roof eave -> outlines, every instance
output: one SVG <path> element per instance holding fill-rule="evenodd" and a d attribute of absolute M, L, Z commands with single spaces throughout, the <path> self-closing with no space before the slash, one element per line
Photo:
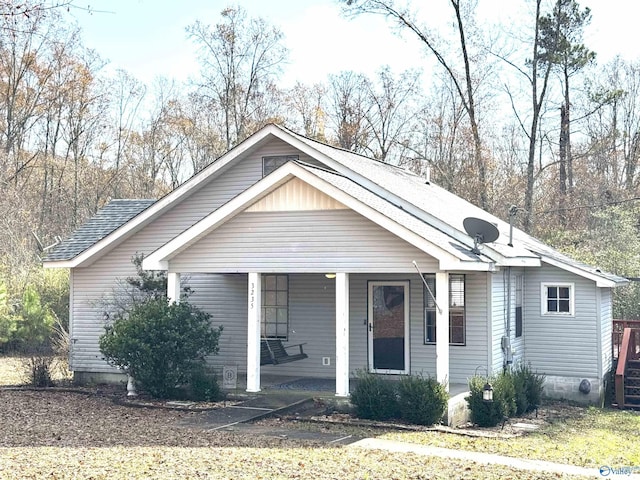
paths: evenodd
<path fill-rule="evenodd" d="M 593 281 L 595 282 L 597 287 L 608 288 L 614 288 L 628 284 L 629 280 L 622 277 L 617 277 L 617 279 L 613 279 L 587 271 L 576 266 L 565 263 L 541 254 L 542 262 L 552 265 Z"/>
<path fill-rule="evenodd" d="M 271 135 L 280 138 L 277 134 L 282 131 L 274 125 L 269 125 L 239 144 L 171 192 L 122 225 L 105 237 L 74 257 L 63 261 L 46 261 L 42 263 L 45 268 L 72 268 L 89 266 L 94 260 L 96 255 L 102 253 L 115 242 L 127 237 L 145 225 L 177 200 L 201 184 L 213 175 L 223 169 L 236 158 L 256 147 L 266 138 Z"/>

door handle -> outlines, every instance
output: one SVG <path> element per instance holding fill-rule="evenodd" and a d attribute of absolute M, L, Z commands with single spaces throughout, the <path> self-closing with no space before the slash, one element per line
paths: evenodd
<path fill-rule="evenodd" d="M 372 323 L 369 323 L 368 326 L 369 331 L 371 332 L 372 330 Z"/>

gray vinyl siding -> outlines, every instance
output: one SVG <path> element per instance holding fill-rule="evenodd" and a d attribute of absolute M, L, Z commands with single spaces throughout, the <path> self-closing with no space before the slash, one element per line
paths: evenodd
<path fill-rule="evenodd" d="M 215 326 L 222 326 L 223 330 L 219 342 L 219 354 L 207 358 L 210 364 L 216 366 L 237 366 L 239 371 L 246 372 L 247 325 L 247 286 L 248 280 L 246 274 L 225 275 L 211 274 L 193 275 L 187 275 L 188 284 L 194 291 L 188 300 L 212 315 L 211 323 Z"/>
<path fill-rule="evenodd" d="M 597 377 L 599 360 L 597 308 L 595 282 L 583 278 L 549 265 L 543 264 L 542 268 L 528 269 L 525 283 L 524 308 L 525 362 L 530 363 L 533 369 L 545 374 L 572 377 Z M 542 315 L 541 283 L 574 283 L 574 297 L 575 303 L 573 316 L 563 315 Z"/>
<path fill-rule="evenodd" d="M 525 336 L 523 327 L 523 336 L 515 338 L 516 322 L 515 304 L 516 296 L 516 276 L 525 273 L 523 269 L 512 267 L 510 273 L 508 267 L 492 275 L 492 309 L 493 313 L 492 324 L 492 336 L 491 340 L 492 350 L 492 369 L 494 373 L 501 371 L 505 363 L 505 355 L 502 348 L 502 337 L 509 336 L 513 353 L 512 361 L 514 365 L 524 360 Z M 527 322 L 524 310 L 527 277 L 523 274 L 523 325 Z"/>
<path fill-rule="evenodd" d="M 321 211 L 278 212 L 247 212 L 239 214 L 175 257 L 170 262 L 170 270 L 178 272 L 245 272 L 249 271 L 268 272 L 329 272 L 334 270 L 353 272 L 401 272 L 413 269 L 412 261 L 417 260 L 422 268 L 436 268 L 434 259 L 371 221 L 350 210 L 327 210 Z"/>
<path fill-rule="evenodd" d="M 466 285 L 466 342 L 465 346 L 450 345 L 450 383 L 467 383 L 467 379 L 472 376 L 478 366 L 486 366 L 487 352 L 487 327 L 489 320 L 487 307 L 488 307 L 486 283 L 488 273 L 467 273 L 465 277 Z"/>
<path fill-rule="evenodd" d="M 262 373 L 323 378 L 335 378 L 335 281 L 327 278 L 322 274 L 289 274 L 289 337 L 285 345 L 305 343 L 304 350 L 309 358 L 287 364 L 261 366 Z M 350 274 L 350 370 L 353 377 L 358 370 L 366 370 L 368 365 L 367 322 L 368 281 L 410 281 L 410 369 L 412 374 L 435 375 L 435 346 L 423 344 L 424 333 L 423 316 L 423 289 L 421 280 L 416 273 L 390 274 Z M 219 369 L 226 365 L 237 365 L 240 372 L 246 372 L 246 324 L 247 304 L 246 275 L 231 275 L 207 274 L 195 276 L 188 281 L 195 291 L 191 300 L 212 314 L 214 325 L 223 325 L 219 355 L 209 358 L 210 364 Z M 486 273 L 467 275 L 467 300 L 470 305 L 467 310 L 467 346 L 450 347 L 451 383 L 464 383 L 487 358 L 486 335 L 486 291 Z M 329 367 L 322 365 L 323 356 L 331 358 Z"/>
<path fill-rule="evenodd" d="M 111 250 L 88 267 L 74 268 L 70 279 L 72 292 L 70 312 L 71 316 L 72 346 L 70 360 L 75 371 L 104 372 L 114 371 L 104 361 L 98 347 L 98 340 L 104 331 L 105 322 L 103 318 L 105 312 L 113 311 L 111 298 L 124 278 L 136 275 L 135 269 L 131 262 L 132 256 L 138 252 L 148 254 L 158 248 L 169 240 L 212 212 L 262 178 L 262 155 L 278 155 L 299 154 L 302 162 L 312 160 L 281 141 L 271 141 L 194 190 L 160 216 Z"/>
<path fill-rule="evenodd" d="M 613 319 L 612 306 L 612 290 L 609 288 L 599 288 L 600 298 L 600 324 L 602 352 L 602 374 L 605 375 L 612 369 L 612 323 Z"/>

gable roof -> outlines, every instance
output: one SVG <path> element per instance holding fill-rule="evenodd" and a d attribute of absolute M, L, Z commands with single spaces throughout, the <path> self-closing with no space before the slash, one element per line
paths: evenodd
<path fill-rule="evenodd" d="M 143 263 L 143 268 L 153 270 L 168 269 L 168 261 L 223 224 L 258 201 L 285 184 L 295 177 L 299 179 L 384 228 L 438 260 L 442 269 L 456 269 L 490 271 L 494 269 L 494 262 L 488 257 L 471 253 L 467 245 L 459 242 L 428 224 L 420 221 L 397 206 L 365 189 L 342 175 L 309 165 L 305 165 L 292 161 L 279 168 L 186 230 L 146 257 Z"/>
<path fill-rule="evenodd" d="M 156 200 L 146 199 L 115 199 L 98 211 L 95 215 L 80 226 L 71 236 L 60 243 L 45 257 L 44 262 L 50 262 L 72 259 L 113 232 L 153 204 Z"/>
<path fill-rule="evenodd" d="M 466 256 L 474 241 L 464 230 L 462 221 L 469 216 L 480 218 L 496 225 L 501 235 L 497 241 L 483 246 L 482 258 L 474 258 L 469 263 L 495 262 L 499 265 L 539 265 L 540 260 L 596 281 L 599 286 L 611 287 L 628 282 L 624 278 L 602 272 L 563 255 L 517 228 L 513 229 L 513 245 L 509 245 L 509 224 L 444 189 L 414 174 L 403 169 L 307 138 L 282 127 L 271 124 L 266 126 L 219 158 L 166 196 L 126 219 L 117 215 L 112 211 L 103 212 L 102 215 L 115 214 L 110 220 L 102 219 L 112 228 L 104 235 L 87 236 L 84 242 L 74 240 L 78 232 L 51 252 L 44 262 L 46 267 L 68 267 L 85 266 L 180 201 L 256 149 L 275 138 L 280 139 L 327 166 L 327 170 L 313 169 L 314 181 L 333 186 L 336 196 L 341 192 L 360 204 L 367 205 L 375 211 L 419 236 L 440 246 L 443 251 L 452 248 Z M 312 167 L 298 164 L 309 173 Z M 112 227 L 118 222 L 122 222 L 117 228 Z M 99 240 L 91 244 L 91 238 Z"/>

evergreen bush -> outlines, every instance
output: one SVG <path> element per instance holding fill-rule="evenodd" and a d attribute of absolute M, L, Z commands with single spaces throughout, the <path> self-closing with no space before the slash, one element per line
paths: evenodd
<path fill-rule="evenodd" d="M 520 415 L 534 410 L 540 405 L 543 392 L 545 377 L 544 375 L 533 372 L 530 365 L 521 362 L 514 367 L 511 373 L 515 390 L 515 396 L 517 407 L 516 415 Z"/>
<path fill-rule="evenodd" d="M 495 426 L 514 414 L 516 410 L 515 391 L 512 378 L 510 374 L 502 373 L 496 376 L 487 378 L 479 376 L 472 377 L 469 381 L 469 386 L 470 394 L 466 400 L 469 406 L 471 417 L 471 421 L 481 427 L 490 427 Z M 488 402 L 483 401 L 483 391 L 484 387 L 487 382 L 491 383 L 493 388 L 493 402 Z"/>
<path fill-rule="evenodd" d="M 124 370 L 133 377 L 141 388 L 153 396 L 159 398 L 167 398 L 176 395 L 176 389 L 187 385 L 204 368 L 206 355 L 217 353 L 219 337 L 223 327 L 213 327 L 210 322 L 210 315 L 185 301 L 178 303 L 169 303 L 165 297 L 152 297 L 133 306 L 129 312 L 117 314 L 113 324 L 106 327 L 105 332 L 100 339 L 100 349 L 109 363 Z"/>
<path fill-rule="evenodd" d="M 411 376 L 402 377 L 398 385 L 398 400 L 399 410 L 401 418 L 411 423 L 423 425 L 431 425 L 440 422 L 447 408 L 449 396 L 444 386 L 431 377 Z"/>
<path fill-rule="evenodd" d="M 194 368 L 191 373 L 188 388 L 188 398 L 195 401 L 215 401 L 220 399 L 224 396 L 221 390 L 216 377 L 212 373 L 207 371 L 206 368 Z"/>
<path fill-rule="evenodd" d="M 365 372 L 358 372 L 356 385 L 351 395 L 351 403 L 355 406 L 356 414 L 359 418 L 378 420 L 385 420 L 398 417 L 399 412 L 396 389 L 396 382 L 386 379 L 379 375 L 372 374 Z"/>

